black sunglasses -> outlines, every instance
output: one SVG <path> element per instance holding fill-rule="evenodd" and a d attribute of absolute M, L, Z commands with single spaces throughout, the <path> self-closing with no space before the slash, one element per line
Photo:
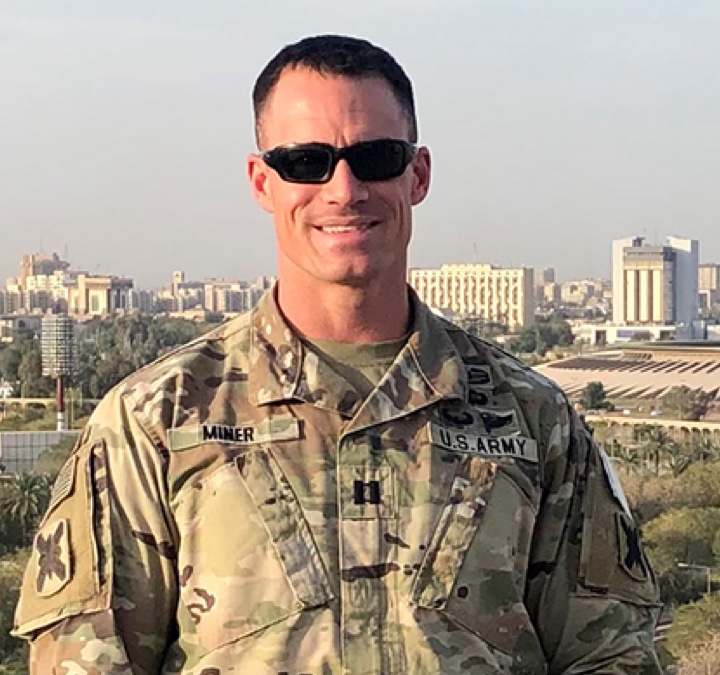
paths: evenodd
<path fill-rule="evenodd" d="M 416 147 L 406 141 L 395 139 L 380 139 L 362 142 L 341 148 L 322 143 L 294 144 L 277 147 L 261 154 L 262 159 L 286 182 L 313 184 L 322 184 L 330 180 L 339 161 L 345 158 L 357 180 L 365 181 L 386 181 L 402 175 L 416 153 Z"/>

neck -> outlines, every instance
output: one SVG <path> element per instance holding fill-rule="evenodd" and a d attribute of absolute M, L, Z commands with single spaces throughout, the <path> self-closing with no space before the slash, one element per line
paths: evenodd
<path fill-rule="evenodd" d="M 410 313 L 407 287 L 404 280 L 389 287 L 374 285 L 369 288 L 364 287 L 344 286 L 337 284 L 299 284 L 283 283 L 282 275 L 278 285 L 277 301 L 280 309 L 287 320 L 299 334 L 310 339 L 314 339 L 353 343 L 367 343 L 389 341 L 399 339 L 407 333 Z"/>

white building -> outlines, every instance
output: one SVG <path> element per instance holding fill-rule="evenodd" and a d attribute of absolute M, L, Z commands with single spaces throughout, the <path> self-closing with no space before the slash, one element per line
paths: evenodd
<path fill-rule="evenodd" d="M 698 241 L 679 237 L 668 237 L 664 245 L 647 245 L 642 237 L 632 237 L 613 241 L 613 324 L 620 326 L 677 326 L 677 336 L 682 339 L 692 337 L 691 328 L 698 315 Z"/>
<path fill-rule="evenodd" d="M 507 269 L 485 264 L 444 264 L 438 269 L 412 269 L 409 273 L 409 282 L 423 302 L 434 308 L 451 311 L 459 315 L 479 316 L 488 321 L 504 324 L 515 331 L 533 323 L 535 306 L 534 279 L 534 270 L 530 268 Z"/>
<path fill-rule="evenodd" d="M 720 264 L 714 263 L 704 263 L 699 266 L 698 288 L 700 305 L 704 308 L 709 309 L 720 303 Z"/>

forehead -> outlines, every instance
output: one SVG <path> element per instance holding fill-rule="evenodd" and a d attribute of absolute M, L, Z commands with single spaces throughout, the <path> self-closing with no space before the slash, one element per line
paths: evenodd
<path fill-rule="evenodd" d="M 409 131 L 408 120 L 390 85 L 380 77 L 351 78 L 332 75 L 325 75 L 304 69 L 290 69 L 282 73 L 261 114 L 259 128 L 262 144 L 267 148 L 289 143 L 298 143 L 314 141 L 342 145 L 358 141 L 384 137 L 407 138 Z"/>

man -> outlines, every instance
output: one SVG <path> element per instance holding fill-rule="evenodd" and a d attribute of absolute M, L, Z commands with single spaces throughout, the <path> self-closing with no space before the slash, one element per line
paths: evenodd
<path fill-rule="evenodd" d="M 36 539 L 17 616 L 17 634 L 32 639 L 33 673 L 215 675 L 430 675 L 462 673 L 660 673 L 651 643 L 657 593 L 635 526 L 610 468 L 556 388 L 493 347 L 436 318 L 406 287 L 406 269 L 412 207 L 424 200 L 430 184 L 430 152 L 418 144 L 411 82 L 389 54 L 363 40 L 322 35 L 283 49 L 262 72 L 253 91 L 259 152 L 248 157 L 249 182 L 257 202 L 273 216 L 277 235 L 279 284 L 251 313 L 161 359 L 123 382 L 101 403 L 57 482 L 48 514 Z"/>

